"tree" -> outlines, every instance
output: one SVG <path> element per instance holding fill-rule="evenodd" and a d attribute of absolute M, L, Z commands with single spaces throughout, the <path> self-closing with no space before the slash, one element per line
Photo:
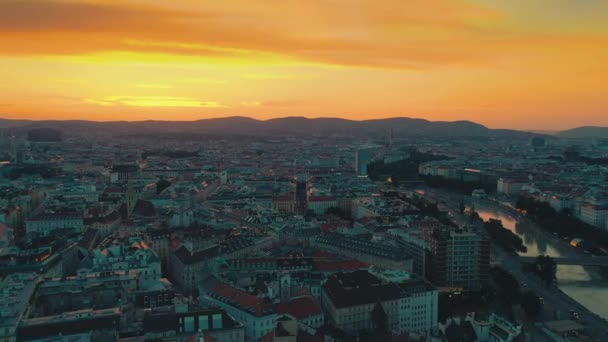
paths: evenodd
<path fill-rule="evenodd" d="M 462 322 L 459 324 L 453 322 L 445 329 L 445 337 L 448 342 L 461 342 L 476 341 L 476 336 L 474 330 L 469 322 Z"/>
<path fill-rule="evenodd" d="M 156 184 L 156 193 L 159 194 L 171 185 L 171 182 L 163 178 L 161 178 Z"/>
<path fill-rule="evenodd" d="M 575 237 L 579 237 L 587 241 L 591 241 L 599 247 L 608 248 L 608 231 L 598 229 L 580 220 L 569 210 L 556 211 L 548 203 L 540 202 L 532 198 L 523 196 L 518 199 L 516 206 L 517 208 L 525 211 L 527 216 L 536 222 L 542 229 L 559 234 L 560 236 L 570 238 Z"/>
<path fill-rule="evenodd" d="M 475 223 L 479 221 L 483 221 L 478 213 L 472 208 L 469 214 L 469 220 L 471 224 Z"/>
<path fill-rule="evenodd" d="M 388 333 L 388 319 L 387 315 L 382 306 L 380 302 L 377 302 L 374 307 L 371 313 L 371 319 L 374 332 L 384 333 Z"/>
<path fill-rule="evenodd" d="M 330 215 L 334 215 L 340 217 L 344 217 L 346 216 L 345 211 L 338 207 L 330 207 L 326 209 L 326 214 Z"/>
<path fill-rule="evenodd" d="M 522 239 L 518 236 L 503 226 L 501 221 L 496 219 L 491 219 L 484 223 L 484 227 L 493 240 L 495 241 L 505 249 L 510 251 L 521 252 L 526 252 L 527 248 L 524 244 Z"/>
<path fill-rule="evenodd" d="M 374 336 L 374 341 L 387 341 L 391 338 L 388 332 L 388 317 L 382 306 L 379 300 L 370 314 L 371 315 L 372 327 L 373 328 L 372 332 Z"/>
<path fill-rule="evenodd" d="M 495 267 L 491 269 L 491 276 L 493 281 L 496 286 L 496 289 L 498 293 L 498 300 L 502 302 L 509 307 L 518 302 L 521 295 L 519 282 L 517 280 L 512 274 L 505 270 L 499 267 Z"/>
<path fill-rule="evenodd" d="M 536 258 L 534 269 L 538 276 L 545 282 L 546 286 L 550 286 L 556 282 L 557 265 L 554 260 L 549 256 L 541 255 Z"/>
<path fill-rule="evenodd" d="M 521 304 L 525 312 L 529 317 L 534 317 L 541 313 L 542 308 L 542 304 L 540 298 L 533 291 L 529 291 L 522 294 L 521 300 Z"/>

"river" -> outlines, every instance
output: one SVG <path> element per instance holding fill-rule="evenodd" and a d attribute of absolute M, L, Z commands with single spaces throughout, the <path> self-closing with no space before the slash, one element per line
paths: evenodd
<path fill-rule="evenodd" d="M 522 238 L 527 249 L 526 253 L 520 253 L 520 255 L 530 256 L 547 255 L 556 257 L 574 253 L 565 242 L 557 241 L 555 237 L 537 227 L 534 223 L 518 215 L 513 215 L 511 210 L 499 206 L 491 202 L 480 200 L 475 200 L 474 205 L 481 218 L 485 220 L 492 218 L 501 220 L 504 227 L 510 230 Z M 559 265 L 557 271 L 557 279 L 558 287 L 565 293 L 593 312 L 608 320 L 608 280 L 601 276 L 594 267 Z"/>

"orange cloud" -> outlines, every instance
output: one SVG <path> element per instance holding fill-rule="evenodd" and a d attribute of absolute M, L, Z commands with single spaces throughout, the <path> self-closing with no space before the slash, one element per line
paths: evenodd
<path fill-rule="evenodd" d="M 601 115 L 608 104 L 605 81 L 608 71 L 603 61 L 608 57 L 608 4 L 598 0 L 575 2 L 564 0 L 431 0 L 420 2 L 397 0 L 378 1 L 366 0 L 338 1 L 331 0 L 261 1 L 239 0 L 202 2 L 195 0 L 0 0 L 0 103 L 11 103 L 10 113 L 4 105 L 0 115 L 32 117 L 71 117 L 104 119 L 117 118 L 194 118 L 223 115 L 249 115 L 264 118 L 287 115 L 332 116 L 359 118 L 404 115 L 443 120 L 468 119 L 492 125 L 523 126 L 546 122 L 608 124 L 608 118 Z"/>
<path fill-rule="evenodd" d="M 203 108 L 221 108 L 226 106 L 215 101 L 202 101 L 192 98 L 186 97 L 164 96 L 107 96 L 100 99 L 84 99 L 85 102 L 103 106 L 111 106 L 118 105 L 138 107 L 180 107 Z"/>
<path fill-rule="evenodd" d="M 472 57 L 466 49 L 454 49 L 437 45 L 438 32 L 451 31 L 454 40 L 477 36 L 480 32 L 466 23 L 467 18 L 486 17 L 488 13 L 472 6 L 454 5 L 445 0 L 433 0 L 422 6 L 399 1 L 389 1 L 378 4 L 360 0 L 350 2 L 348 6 L 337 2 L 306 2 L 282 3 L 238 1 L 227 3 L 206 4 L 205 11 L 196 6 L 189 11 L 163 8 L 159 5 L 134 4 L 126 2 L 89 2 L 38 0 L 9 0 L 2 4 L 0 15 L 0 41 L 6 47 L 3 54 L 74 54 L 107 51 L 131 51 L 213 56 L 239 55 L 259 51 L 282 54 L 324 63 L 343 65 L 366 65 L 408 68 L 438 62 L 460 61 Z M 425 37 L 419 36 L 421 30 L 425 32 Z"/>

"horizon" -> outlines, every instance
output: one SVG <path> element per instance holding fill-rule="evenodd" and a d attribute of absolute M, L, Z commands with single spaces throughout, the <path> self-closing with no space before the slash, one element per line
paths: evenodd
<path fill-rule="evenodd" d="M 469 0 L 434 0 L 421 4 L 392 0 L 380 4 L 365 0 L 357 0 L 344 7 L 340 2 L 311 1 L 283 3 L 236 0 L 213 4 L 190 0 L 171 3 L 159 0 L 5 0 L 0 7 L 0 116 L 8 119 L 118 121 L 188 121 L 237 116 L 265 120 L 284 117 L 339 118 L 356 121 L 397 117 L 419 118 L 431 121 L 472 121 L 490 128 L 555 131 L 585 126 L 607 126 L 608 87 L 602 80 L 608 76 L 608 67 L 602 62 L 608 54 L 602 47 L 608 45 L 608 3 L 596 0 L 583 2 L 544 0 L 527 1 Z"/>
<path fill-rule="evenodd" d="M 608 128 L 608 126 L 589 125 L 572 127 L 563 129 L 535 129 L 495 127 L 491 127 L 471 120 L 429 120 L 424 118 L 418 117 L 399 116 L 365 119 L 353 119 L 337 117 L 319 117 L 297 116 L 284 116 L 260 119 L 254 117 L 233 115 L 233 116 L 214 117 L 186 120 L 154 119 L 130 120 L 105 120 L 83 119 L 26 119 L 16 119 L 0 117 L 0 120 L 29 121 L 32 122 L 43 122 L 47 121 L 56 122 L 82 121 L 86 122 L 103 123 L 133 123 L 156 122 L 177 122 L 182 123 L 203 121 L 208 120 L 231 119 L 249 119 L 262 122 L 285 119 L 305 119 L 309 120 L 324 119 L 331 119 L 349 121 L 361 122 L 379 120 L 404 119 L 417 120 L 421 120 L 433 123 L 446 122 L 446 123 L 465 122 L 481 125 L 492 130 L 513 130 L 515 131 L 544 133 L 549 134 L 582 128 Z"/>

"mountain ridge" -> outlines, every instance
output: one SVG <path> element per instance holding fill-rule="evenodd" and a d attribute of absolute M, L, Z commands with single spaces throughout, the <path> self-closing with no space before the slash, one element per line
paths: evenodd
<path fill-rule="evenodd" d="M 558 132 L 557 135 L 564 138 L 608 138 L 608 127 L 598 126 L 581 126 L 574 128 Z"/>
<path fill-rule="evenodd" d="M 24 120 L 0 119 L 0 128 L 9 128 L 23 130 L 38 128 L 54 128 L 67 133 L 90 130 L 106 129 L 121 134 L 152 133 L 168 133 L 250 135 L 279 135 L 283 134 L 298 135 L 331 134 L 360 135 L 385 135 L 392 131 L 398 135 L 421 136 L 470 137 L 502 137 L 507 136 L 530 137 L 540 134 L 521 131 L 504 129 L 490 129 L 483 125 L 468 120 L 446 121 L 432 121 L 418 118 L 396 117 L 379 119 L 355 120 L 328 117 L 316 118 L 308 118 L 300 116 L 292 116 L 262 120 L 241 116 L 204 119 L 189 121 L 150 120 L 136 121 L 102 121 L 80 120 Z"/>

